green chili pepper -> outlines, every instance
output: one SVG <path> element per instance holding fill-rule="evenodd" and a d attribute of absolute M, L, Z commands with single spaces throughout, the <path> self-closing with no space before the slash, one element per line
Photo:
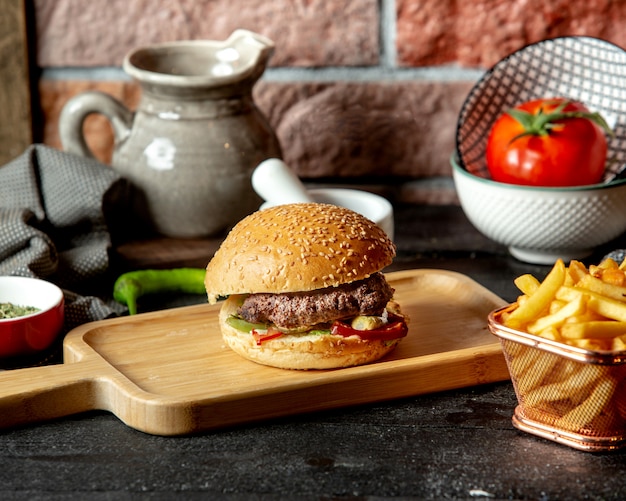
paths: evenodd
<path fill-rule="evenodd" d="M 177 268 L 164 270 L 140 270 L 128 272 L 119 276 L 114 285 L 113 297 L 118 302 L 128 306 L 129 314 L 133 315 L 137 313 L 137 301 L 139 297 L 148 294 L 172 292 L 179 292 L 195 294 L 206 294 L 204 283 L 206 270 L 201 268 Z"/>
<path fill-rule="evenodd" d="M 267 330 L 268 326 L 267 324 L 258 323 L 254 323 L 248 322 L 242 318 L 231 315 L 231 316 L 226 319 L 226 323 L 232 327 L 238 330 L 248 333 L 255 329 L 263 329 Z"/>

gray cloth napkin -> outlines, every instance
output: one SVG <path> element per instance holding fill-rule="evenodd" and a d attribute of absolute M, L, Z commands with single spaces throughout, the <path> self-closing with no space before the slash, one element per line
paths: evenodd
<path fill-rule="evenodd" d="M 67 153 L 42 145 L 32 145 L 20 156 L 0 168 L 0 274 L 41 278 L 54 283 L 63 290 L 66 304 L 65 332 L 81 324 L 122 314 L 126 309 L 112 300 L 95 296 L 93 291 L 102 291 L 108 281 L 109 253 L 112 242 L 109 229 L 110 219 L 119 216 L 117 212 L 123 212 L 128 194 L 128 184 L 111 168 L 94 160 Z"/>

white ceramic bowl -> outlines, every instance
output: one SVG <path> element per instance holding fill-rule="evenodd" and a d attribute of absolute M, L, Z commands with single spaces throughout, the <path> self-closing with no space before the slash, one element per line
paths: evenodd
<path fill-rule="evenodd" d="M 591 254 L 594 248 L 610 241 L 626 231 L 626 179 L 612 183 L 568 188 L 547 188 L 523 186 L 501 183 L 472 174 L 458 165 L 454 155 L 452 159 L 453 177 L 462 208 L 470 221 L 479 231 L 496 242 L 506 245 L 512 255 L 522 261 L 538 264 L 553 264 L 556 259 L 561 258 L 567 262 L 572 259 L 581 259 Z"/>
<path fill-rule="evenodd" d="M 340 206 L 354 211 L 368 218 L 382 228 L 393 241 L 394 236 L 394 221 L 392 204 L 388 200 L 381 196 L 366 191 L 351 189 L 331 188 L 307 189 L 308 194 L 312 197 L 315 202 Z M 277 204 L 266 202 L 260 207 L 263 209 Z"/>
<path fill-rule="evenodd" d="M 9 276 L 0 276 L 0 303 L 10 303 L 14 305 L 37 307 L 39 311 L 28 315 L 4 319 L 0 319 L 0 358 L 32 354 L 49 348 L 60 333 L 64 320 L 64 297 L 60 288 L 47 281 L 33 278 Z"/>

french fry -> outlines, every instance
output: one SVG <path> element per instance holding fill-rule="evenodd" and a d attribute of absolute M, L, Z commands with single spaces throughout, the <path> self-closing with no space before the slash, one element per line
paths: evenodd
<path fill-rule="evenodd" d="M 613 299 L 626 302 L 626 287 L 604 281 L 604 277 L 600 279 L 591 275 L 585 275 L 576 285 L 576 286 Z"/>
<path fill-rule="evenodd" d="M 610 268 L 612 269 L 607 269 L 603 271 L 602 276 L 602 281 L 608 284 L 611 284 L 617 286 L 623 286 L 626 282 L 626 275 L 623 270 L 621 270 L 618 268 Z"/>
<path fill-rule="evenodd" d="M 622 322 L 626 322 L 626 303 L 595 294 L 591 294 L 587 302 L 588 308 L 599 314 L 611 319 Z"/>
<path fill-rule="evenodd" d="M 581 289 L 574 286 L 570 286 L 564 285 L 558 289 L 555 295 L 556 299 L 562 301 L 569 302 L 581 296 L 584 296 L 592 293 L 592 291 Z"/>
<path fill-rule="evenodd" d="M 528 370 L 536 364 L 538 357 L 537 350 L 524 345 L 518 344 L 519 348 L 510 361 L 511 367 L 511 372 L 516 376 L 514 377 L 522 379 L 527 370 Z"/>
<path fill-rule="evenodd" d="M 626 350 L 626 336 L 621 336 L 613 338 L 612 343 L 611 350 L 614 351 L 622 351 Z"/>
<path fill-rule="evenodd" d="M 603 269 L 605 270 L 610 269 L 619 269 L 619 265 L 618 264 L 614 259 L 610 258 L 607 258 L 601 262 L 598 266 Z"/>
<path fill-rule="evenodd" d="M 607 258 L 597 265 L 589 265 L 589 273 L 595 276 L 601 276 L 605 270 L 615 269 L 619 269 L 619 265 L 611 258 Z"/>
<path fill-rule="evenodd" d="M 580 363 L 572 360 L 564 359 L 561 362 L 559 369 L 558 378 L 553 381 L 556 382 L 564 382 L 573 377 L 580 372 Z"/>
<path fill-rule="evenodd" d="M 606 351 L 610 350 L 612 343 L 610 339 L 570 339 L 567 343 L 573 346 L 590 351 Z"/>
<path fill-rule="evenodd" d="M 615 285 L 622 286 L 626 284 L 626 275 L 623 269 L 613 260 L 613 259 L 609 258 L 596 266 L 593 265 L 589 267 L 589 274 L 594 277 L 598 278 L 607 283 Z"/>
<path fill-rule="evenodd" d="M 568 267 L 568 273 L 572 279 L 574 284 L 578 283 L 583 277 L 589 274 L 589 272 L 585 265 L 579 261 L 572 260 Z"/>
<path fill-rule="evenodd" d="M 595 339 L 618 338 L 626 334 L 626 322 L 621 322 L 609 320 L 603 321 L 596 321 L 569 323 L 562 325 L 560 331 L 562 338 L 570 340 L 573 339 Z"/>
<path fill-rule="evenodd" d="M 540 285 L 540 281 L 530 274 L 525 274 L 515 278 L 514 282 L 517 288 L 525 295 L 530 296 L 536 292 Z"/>
<path fill-rule="evenodd" d="M 571 323 L 584 322 L 599 321 L 603 321 L 607 318 L 591 310 L 587 309 L 584 313 L 577 315 L 572 316 L 567 319 L 565 324 Z"/>
<path fill-rule="evenodd" d="M 568 377 L 561 381 L 561 384 L 569 390 L 572 395 L 580 395 L 585 388 L 601 380 L 606 373 L 606 367 L 598 365 L 586 364 L 581 364 L 573 362 L 575 366 Z"/>
<path fill-rule="evenodd" d="M 535 321 L 528 324 L 527 329 L 529 333 L 536 334 L 551 327 L 559 327 L 570 317 L 584 313 L 586 309 L 586 297 L 583 295 L 579 295 L 553 314 L 541 317 Z"/>
<path fill-rule="evenodd" d="M 550 303 L 554 298 L 556 293 L 563 284 L 565 278 L 566 270 L 563 260 L 559 259 L 543 281 L 532 295 L 528 296 L 528 300 L 518 306 L 507 318 L 507 325 L 511 327 L 517 328 L 535 319 L 548 309 Z"/>
<path fill-rule="evenodd" d="M 546 385 L 546 382 L 550 375 L 556 368 L 556 361 L 554 360 L 546 362 L 535 349 L 529 348 L 528 358 L 532 357 L 533 362 L 532 365 L 528 366 L 522 378 L 517 378 L 517 382 L 518 388 L 522 393 L 527 395 Z"/>
<path fill-rule="evenodd" d="M 539 385 L 526 393 L 523 400 L 525 406 L 534 407 L 544 407 L 552 403 L 568 399 L 571 395 L 571 390 L 559 382 L 554 383 Z"/>
<path fill-rule="evenodd" d="M 619 301 L 602 295 L 586 289 L 581 289 L 577 287 L 563 286 L 556 292 L 556 297 L 562 300 L 571 301 L 580 296 L 587 296 L 587 305 L 589 309 L 609 319 L 626 322 L 626 302 Z"/>
<path fill-rule="evenodd" d="M 562 337 L 559 330 L 554 326 L 549 326 L 538 333 L 540 337 L 547 339 L 555 341 L 561 341 Z"/>
<path fill-rule="evenodd" d="M 585 401 L 570 411 L 565 414 L 556 422 L 556 426 L 565 429 L 573 431 L 578 431 L 592 423 L 596 419 L 611 400 L 617 386 L 617 382 L 611 378 L 600 379 L 593 391 Z"/>
<path fill-rule="evenodd" d="M 584 390 L 600 381 L 604 372 L 599 366 L 589 365 L 579 366 L 579 368 L 565 379 L 538 386 L 526 394 L 524 399 L 525 405 L 539 406 L 562 400 L 569 400 L 574 405 L 580 403 L 581 395 L 587 394 Z"/>
<path fill-rule="evenodd" d="M 548 312 L 549 315 L 555 314 L 557 312 L 567 304 L 569 303 L 558 299 L 554 299 L 551 303 Z"/>

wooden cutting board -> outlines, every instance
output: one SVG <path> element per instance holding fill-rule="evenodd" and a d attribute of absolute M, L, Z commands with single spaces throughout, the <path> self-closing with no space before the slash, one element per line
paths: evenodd
<path fill-rule="evenodd" d="M 504 305 L 504 301 L 466 276 L 444 270 L 411 270 L 391 273 L 386 276 L 395 290 L 395 298 L 411 318 L 409 334 L 391 354 L 377 363 L 345 369 L 314 371 L 293 371 L 267 367 L 242 359 L 223 344 L 217 321 L 219 305 L 197 305 L 89 323 L 74 329 L 64 339 L 64 364 L 0 372 L 0 427 L 7 427 L 51 419 L 97 409 L 111 412 L 129 426 L 148 433 L 160 435 L 182 435 L 293 414 L 386 400 L 504 380 L 509 378 L 499 341 L 487 331 L 487 314 Z"/>

